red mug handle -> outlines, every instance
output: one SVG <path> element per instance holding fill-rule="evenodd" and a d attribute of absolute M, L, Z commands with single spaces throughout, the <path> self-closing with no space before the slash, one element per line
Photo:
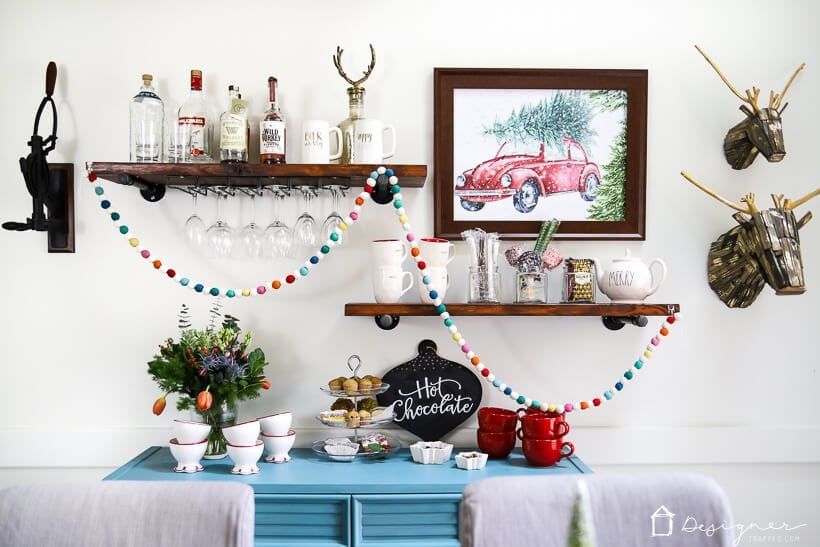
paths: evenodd
<path fill-rule="evenodd" d="M 570 429 L 569 423 L 567 422 L 557 422 L 557 428 L 559 432 L 556 437 L 562 437 L 569 433 Z"/>
<path fill-rule="evenodd" d="M 517 436 L 519 440 L 523 440 L 523 433 L 522 428 L 518 428 L 516 431 L 516 436 Z"/>
<path fill-rule="evenodd" d="M 574 445 L 571 441 L 567 441 L 562 444 L 561 453 L 561 457 L 569 457 L 573 455 L 574 453 Z M 569 452 L 565 453 L 564 450 L 565 447 L 569 447 Z"/>

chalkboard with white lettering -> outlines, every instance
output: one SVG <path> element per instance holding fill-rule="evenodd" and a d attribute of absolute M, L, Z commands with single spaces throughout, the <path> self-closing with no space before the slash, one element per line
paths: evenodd
<path fill-rule="evenodd" d="M 394 402 L 395 423 L 425 441 L 439 440 L 471 416 L 479 408 L 482 396 L 482 386 L 480 381 L 470 369 L 458 363 L 444 359 L 436 354 L 437 346 L 432 340 L 422 340 L 418 346 L 418 356 L 390 370 L 383 375 L 383 381 L 390 385 L 390 389 L 377 397 L 379 404 L 386 406 Z"/>

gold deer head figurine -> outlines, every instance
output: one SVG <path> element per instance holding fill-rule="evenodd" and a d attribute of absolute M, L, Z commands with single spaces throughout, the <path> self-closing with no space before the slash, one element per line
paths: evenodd
<path fill-rule="evenodd" d="M 354 88 L 360 88 L 362 83 L 367 80 L 375 66 L 376 60 L 375 51 L 373 45 L 370 43 L 371 62 L 365 71 L 363 71 L 363 77 L 355 81 L 349 78 L 343 69 L 341 61 L 343 49 L 338 45 L 336 53 L 333 57 L 333 61 L 334 65 L 341 76 L 346 81 Z"/>
<path fill-rule="evenodd" d="M 754 193 L 749 193 L 740 200 L 742 204 L 729 201 L 682 171 L 681 175 L 691 183 L 722 203 L 737 211 L 733 216 L 739 224 L 711 243 L 708 258 L 708 279 L 710 287 L 727 306 L 744 308 L 752 304 L 767 283 L 779 295 L 802 294 L 805 290 L 800 243 L 798 231 L 812 219 L 810 211 L 797 221 L 792 210 L 820 194 L 820 187 L 797 200 L 784 199 L 783 195 L 772 194 L 774 208 L 763 210 L 757 209 Z"/>
<path fill-rule="evenodd" d="M 804 62 L 796 69 L 781 93 L 769 92 L 769 106 L 761 109 L 758 105 L 760 89 L 753 86 L 751 90 L 745 89 L 745 96 L 740 94 L 705 52 L 698 46 L 694 46 L 698 50 L 732 92 L 736 96 L 744 103 L 739 108 L 747 117 L 729 130 L 724 140 L 724 153 L 729 164 L 736 170 L 747 168 L 755 159 L 760 151 L 769 162 L 780 162 L 784 157 L 786 152 L 782 134 L 781 115 L 788 103 L 781 107 L 784 96 L 798 74 L 805 66 Z"/>

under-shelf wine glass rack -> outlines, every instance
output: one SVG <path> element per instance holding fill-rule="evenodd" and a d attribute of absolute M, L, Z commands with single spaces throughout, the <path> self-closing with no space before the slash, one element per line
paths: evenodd
<path fill-rule="evenodd" d="M 143 198 L 149 201 L 157 201 L 163 198 L 168 187 L 205 193 L 210 189 L 219 192 L 231 191 L 235 188 L 248 192 L 259 191 L 277 186 L 310 186 L 319 187 L 337 185 L 352 187 L 363 187 L 368 176 L 379 166 L 356 164 L 283 164 L 269 165 L 245 163 L 133 163 L 91 162 L 87 167 L 99 177 L 115 183 L 138 187 Z M 401 180 L 402 188 L 422 188 L 427 176 L 427 165 L 396 165 L 391 167 Z"/>

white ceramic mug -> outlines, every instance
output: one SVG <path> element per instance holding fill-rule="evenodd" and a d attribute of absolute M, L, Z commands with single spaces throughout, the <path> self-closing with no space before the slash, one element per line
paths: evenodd
<path fill-rule="evenodd" d="M 382 267 L 372 270 L 374 296 L 377 303 L 397 303 L 401 298 L 413 285 L 413 275 L 408 271 L 403 271 L 400 266 L 392 266 L 390 267 Z M 404 288 L 404 277 L 409 278 L 409 284 Z"/>
<path fill-rule="evenodd" d="M 378 164 L 383 160 L 393 156 L 396 149 L 396 134 L 395 127 L 391 125 L 383 125 L 380 119 L 359 119 L 354 121 L 352 128 L 352 139 L 351 164 Z M 384 151 L 384 132 L 391 133 L 392 148 L 388 151 Z"/>
<path fill-rule="evenodd" d="M 438 238 L 421 238 L 419 241 L 419 249 L 422 258 L 428 266 L 436 266 L 443 267 L 450 263 L 455 258 L 455 245 L 447 240 Z"/>
<path fill-rule="evenodd" d="M 433 300 L 429 295 L 430 290 L 435 290 L 438 294 L 438 298 L 443 300 L 450 285 L 450 279 L 446 267 L 436 266 L 428 266 L 426 269 L 426 274 L 430 279 L 430 284 L 426 285 L 423 283 L 423 279 L 420 273 L 418 273 L 417 286 L 420 299 L 425 303 L 432 304 Z"/>
<path fill-rule="evenodd" d="M 337 127 L 330 127 L 327 121 L 321 120 L 306 120 L 302 122 L 301 141 L 301 155 L 302 163 L 309 164 L 328 164 L 330 160 L 338 159 L 341 155 L 342 149 L 342 135 L 341 130 Z M 330 153 L 330 145 L 331 135 L 335 135 L 335 139 L 337 152 L 333 154 Z"/>
<path fill-rule="evenodd" d="M 403 262 L 407 255 L 407 246 L 402 240 L 376 240 L 371 243 L 371 250 L 372 264 L 375 268 L 386 267 L 398 267 Z"/>

